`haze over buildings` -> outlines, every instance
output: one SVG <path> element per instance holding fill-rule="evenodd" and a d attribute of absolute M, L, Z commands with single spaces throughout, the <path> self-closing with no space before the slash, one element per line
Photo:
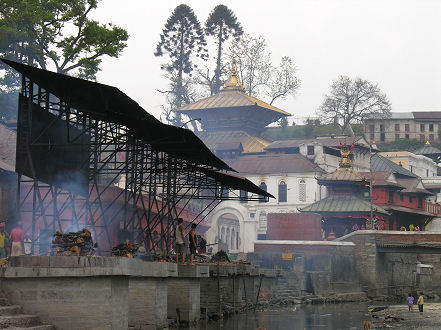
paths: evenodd
<path fill-rule="evenodd" d="M 340 75 L 359 76 L 379 85 L 382 91 L 388 95 L 394 112 L 441 110 L 441 98 L 439 91 L 441 84 L 441 45 L 440 41 L 441 23 L 438 16 L 441 9 L 441 2 L 434 0 L 412 1 L 393 0 L 387 1 L 318 0 L 272 1 L 226 1 L 221 2 L 234 11 L 245 32 L 255 36 L 264 36 L 272 53 L 274 63 L 278 63 L 283 55 L 289 55 L 298 67 L 298 74 L 302 82 L 297 97 L 278 101 L 274 105 L 299 117 L 312 116 L 321 102 L 323 94 L 328 92 L 331 81 Z M 164 89 L 167 83 L 161 76 L 160 64 L 164 59 L 154 57 L 153 53 L 164 25 L 172 10 L 183 1 L 150 1 L 132 0 L 125 7 L 117 0 L 102 1 L 94 16 L 101 21 L 110 21 L 127 29 L 130 35 L 128 46 L 119 59 L 105 58 L 98 78 L 100 82 L 118 86 L 130 96 L 135 99 L 152 114 L 159 117 L 164 98 L 156 89 Z M 192 7 L 202 24 L 210 12 L 220 2 L 194 0 L 185 2 Z"/>

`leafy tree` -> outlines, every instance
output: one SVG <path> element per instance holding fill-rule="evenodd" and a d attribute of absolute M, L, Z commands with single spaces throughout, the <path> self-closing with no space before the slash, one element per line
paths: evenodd
<path fill-rule="evenodd" d="M 286 117 L 284 115 L 283 117 L 279 119 L 278 123 L 278 127 L 279 126 L 283 128 L 286 128 L 288 125 L 288 121 Z"/>
<path fill-rule="evenodd" d="M 193 62 L 193 57 L 198 57 L 204 60 L 208 58 L 204 34 L 200 24 L 192 9 L 188 5 L 182 4 L 175 8 L 165 25 L 155 52 L 154 56 L 168 56 L 169 62 L 162 65 L 161 68 L 166 71 L 166 78 L 169 79 L 171 88 L 165 92 L 168 96 L 168 108 L 175 110 L 180 107 L 185 101 L 184 79 L 190 77 L 195 65 Z M 178 115 L 176 121 L 180 119 Z"/>
<path fill-rule="evenodd" d="M 102 24 L 90 18 L 90 13 L 97 8 L 99 0 L 0 0 L 0 56 L 45 69 L 52 65 L 60 73 L 73 75 L 81 78 L 95 80 L 103 56 L 118 57 L 127 45 L 128 35 L 127 31 L 111 24 Z M 1 93 L 15 93 L 19 83 L 17 75 L 8 69 L 0 82 Z"/>
<path fill-rule="evenodd" d="M 330 93 L 324 96 L 324 100 L 318 111 L 318 115 L 324 123 L 334 123 L 338 125 L 343 133 L 347 133 L 353 136 L 354 134 L 350 124 L 357 123 L 362 123 L 365 118 L 373 116 L 383 118 L 390 117 L 391 105 L 384 93 L 382 93 L 378 86 L 360 78 L 353 80 L 346 76 L 342 76 L 332 82 Z"/>
<path fill-rule="evenodd" d="M 222 85 L 221 77 L 223 65 L 222 64 L 222 53 L 224 42 L 226 42 L 231 36 L 237 39 L 244 33 L 241 26 L 233 12 L 229 8 L 224 5 L 218 5 L 211 12 L 205 24 L 205 32 L 207 36 L 212 36 L 216 38 L 217 49 L 216 66 L 214 73 L 213 82 L 211 90 L 211 95 L 218 93 Z"/>
<path fill-rule="evenodd" d="M 249 35 L 244 35 L 238 40 L 233 40 L 229 49 L 229 57 L 236 60 L 239 72 L 247 94 L 260 98 L 265 99 L 271 104 L 277 99 L 283 99 L 290 95 L 295 95 L 296 92 L 300 85 L 300 81 L 296 76 L 296 68 L 291 58 L 287 56 L 283 57 L 279 66 L 275 67 L 271 61 L 271 53 L 267 51 L 267 47 L 265 39 L 261 36 L 257 37 L 253 37 Z"/>

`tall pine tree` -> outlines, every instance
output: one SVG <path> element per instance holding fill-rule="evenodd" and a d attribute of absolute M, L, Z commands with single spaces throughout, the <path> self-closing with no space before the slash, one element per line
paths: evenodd
<path fill-rule="evenodd" d="M 204 33 L 198 20 L 192 9 L 188 5 L 182 4 L 175 8 L 172 14 L 167 20 L 156 49 L 155 56 L 168 56 L 169 62 L 160 67 L 166 71 L 172 85 L 168 93 L 168 100 L 171 110 L 175 110 L 183 105 L 185 99 L 184 80 L 184 75 L 189 76 L 194 68 L 193 57 L 199 57 L 205 61 L 208 57 Z M 179 115 L 176 114 L 174 120 L 170 120 L 175 124 L 179 124 L 181 120 Z"/>
<path fill-rule="evenodd" d="M 216 38 L 216 42 L 218 47 L 217 52 L 215 75 L 213 88 L 211 90 L 211 95 L 218 93 L 222 85 L 221 79 L 221 71 L 222 65 L 221 61 L 222 57 L 222 50 L 224 42 L 228 40 L 232 35 L 234 38 L 238 38 L 244 33 L 241 26 L 233 12 L 229 8 L 224 5 L 218 5 L 211 12 L 205 24 L 205 31 L 208 36 L 212 36 Z"/>

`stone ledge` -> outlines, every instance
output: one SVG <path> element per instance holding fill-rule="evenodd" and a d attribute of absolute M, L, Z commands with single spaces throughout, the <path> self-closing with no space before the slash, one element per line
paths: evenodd
<path fill-rule="evenodd" d="M 112 257 L 82 257 L 60 256 L 19 256 L 9 258 L 9 266 L 1 269 L 0 277 L 8 278 L 31 277 L 66 277 L 89 276 L 126 276 L 149 277 L 176 277 L 178 274 L 176 264 L 157 262 L 147 262 L 135 259 Z"/>

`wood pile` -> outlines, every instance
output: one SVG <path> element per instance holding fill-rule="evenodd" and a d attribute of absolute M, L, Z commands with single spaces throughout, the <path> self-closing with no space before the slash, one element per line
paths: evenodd
<path fill-rule="evenodd" d="M 54 250 L 54 256 L 89 256 L 95 253 L 94 246 L 90 230 L 83 228 L 81 231 L 77 232 L 61 233 L 63 232 L 58 231 L 54 234 L 54 238 L 52 242 L 52 246 Z"/>
<path fill-rule="evenodd" d="M 132 258 L 137 255 L 135 254 L 137 253 L 139 248 L 137 243 L 133 243 L 133 244 L 126 242 L 128 243 L 122 243 L 112 248 L 112 256 L 116 256 L 123 257 Z"/>

